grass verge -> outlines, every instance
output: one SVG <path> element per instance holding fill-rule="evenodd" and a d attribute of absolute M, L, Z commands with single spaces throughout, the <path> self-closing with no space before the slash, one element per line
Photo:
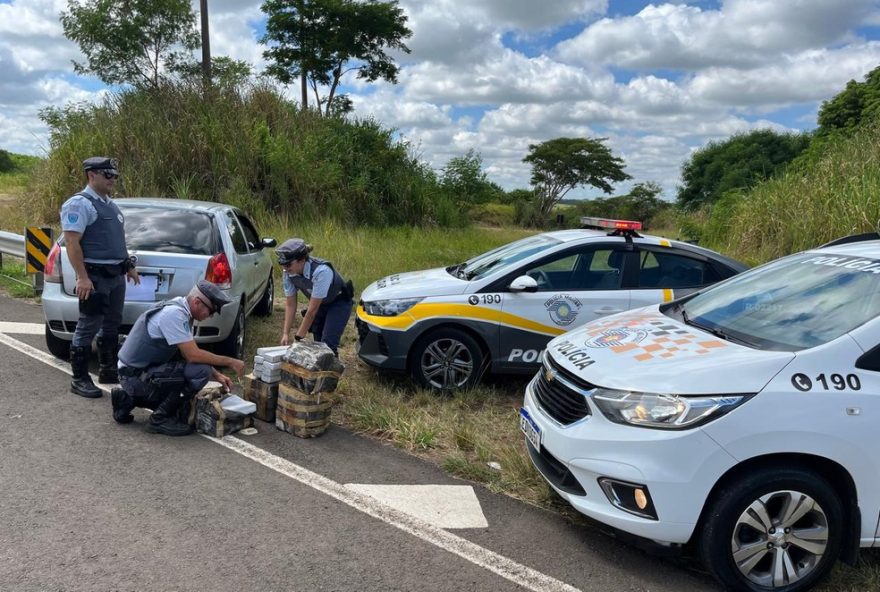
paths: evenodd
<path fill-rule="evenodd" d="M 6 255 L 2 259 L 2 266 L 0 266 L 0 290 L 16 298 L 26 298 L 34 296 L 34 292 L 31 282 L 31 278 L 25 273 L 24 264 L 19 260 Z"/>

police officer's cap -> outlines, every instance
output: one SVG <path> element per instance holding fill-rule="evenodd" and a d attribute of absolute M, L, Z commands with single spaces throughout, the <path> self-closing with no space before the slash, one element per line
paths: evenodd
<path fill-rule="evenodd" d="M 105 157 L 92 157 L 82 161 L 84 171 L 89 171 L 96 170 L 105 171 L 119 176 L 118 168 L 118 164 L 116 159 Z"/>
<path fill-rule="evenodd" d="M 206 280 L 199 280 L 197 284 L 198 290 L 210 301 L 215 312 L 219 312 L 223 306 L 230 303 L 231 299 L 227 296 L 225 292 L 216 285 Z"/>
<path fill-rule="evenodd" d="M 301 238 L 290 238 L 283 243 L 275 251 L 280 265 L 285 265 L 292 261 L 302 259 L 310 253 L 312 249 L 311 245 L 306 244 Z"/>

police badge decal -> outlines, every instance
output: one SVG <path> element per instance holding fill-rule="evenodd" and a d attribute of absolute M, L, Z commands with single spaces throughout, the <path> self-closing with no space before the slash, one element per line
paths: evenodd
<path fill-rule="evenodd" d="M 567 294 L 559 294 L 552 297 L 545 302 L 544 305 L 548 312 L 551 320 L 558 326 L 566 326 L 571 324 L 576 318 L 582 305 L 579 300 Z"/>

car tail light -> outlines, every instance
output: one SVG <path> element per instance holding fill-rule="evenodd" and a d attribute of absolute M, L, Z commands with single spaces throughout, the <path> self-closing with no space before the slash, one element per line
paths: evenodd
<path fill-rule="evenodd" d="M 44 269 L 44 281 L 52 283 L 63 283 L 60 256 L 61 251 L 59 243 L 55 243 L 49 253 L 47 259 Z"/>
<path fill-rule="evenodd" d="M 232 282 L 232 275 L 231 268 L 227 256 L 222 252 L 215 255 L 209 260 L 206 271 L 205 279 L 215 284 L 222 289 L 230 289 Z"/>

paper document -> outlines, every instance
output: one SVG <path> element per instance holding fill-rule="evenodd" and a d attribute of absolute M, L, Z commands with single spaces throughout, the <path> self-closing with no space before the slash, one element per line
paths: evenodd
<path fill-rule="evenodd" d="M 150 302 L 155 301 L 155 296 L 158 285 L 158 276 L 152 275 L 140 275 L 140 284 L 136 285 L 132 282 L 126 279 L 126 301 L 143 301 Z"/>

